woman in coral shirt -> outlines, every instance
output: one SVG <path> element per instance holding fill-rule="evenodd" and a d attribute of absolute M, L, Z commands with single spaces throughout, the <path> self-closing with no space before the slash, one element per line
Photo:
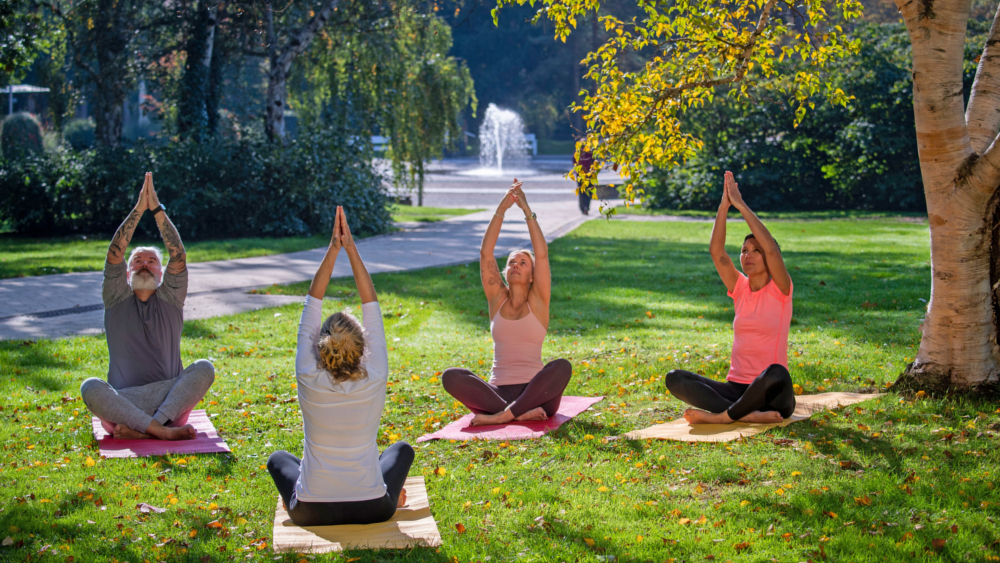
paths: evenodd
<path fill-rule="evenodd" d="M 734 302 L 734 338 L 730 369 L 724 383 L 683 370 L 672 370 L 666 375 L 665 384 L 673 396 L 695 407 L 685 411 L 684 418 L 691 424 L 727 424 L 735 421 L 758 423 L 778 423 L 792 414 L 795 408 L 795 398 L 792 381 L 787 366 L 788 333 L 792 312 L 793 285 L 778 245 L 764 225 L 743 200 L 731 172 L 725 172 L 724 192 L 713 229 L 710 250 L 716 268 Z M 745 239 L 740 254 L 742 275 L 735 267 L 725 248 L 727 212 L 730 206 L 737 207 L 752 231 Z"/>

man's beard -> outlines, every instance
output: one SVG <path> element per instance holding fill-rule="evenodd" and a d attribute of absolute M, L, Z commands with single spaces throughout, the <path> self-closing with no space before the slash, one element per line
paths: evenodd
<path fill-rule="evenodd" d="M 160 285 L 160 283 L 152 273 L 147 270 L 141 270 L 131 276 L 130 284 L 131 290 L 156 290 Z"/>

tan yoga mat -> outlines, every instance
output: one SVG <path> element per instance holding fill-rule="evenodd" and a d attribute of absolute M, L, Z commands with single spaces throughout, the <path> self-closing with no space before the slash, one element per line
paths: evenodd
<path fill-rule="evenodd" d="M 623 436 L 629 439 L 644 439 L 653 438 L 692 442 L 725 442 L 756 435 L 778 426 L 785 426 L 810 418 L 813 413 L 873 399 L 884 394 L 865 394 L 837 392 L 812 395 L 801 395 L 796 397 L 796 407 L 792 416 L 777 424 L 753 424 L 743 423 L 691 425 L 683 418 L 666 423 L 627 433 Z"/>
<path fill-rule="evenodd" d="M 400 549 L 418 546 L 435 547 L 442 545 L 442 539 L 436 523 L 431 513 L 424 478 L 420 476 L 407 478 L 404 487 L 407 493 L 407 504 L 397 510 L 393 518 L 386 522 L 376 524 L 304 527 L 296 526 L 283 508 L 279 496 L 273 528 L 273 549 L 277 552 L 322 553 L 340 551 L 347 549 Z"/>

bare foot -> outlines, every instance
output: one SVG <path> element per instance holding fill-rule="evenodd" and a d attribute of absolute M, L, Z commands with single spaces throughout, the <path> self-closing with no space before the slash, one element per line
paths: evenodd
<path fill-rule="evenodd" d="M 407 497 L 406 488 L 402 488 L 400 493 L 397 504 L 397 508 L 401 508 L 406 505 Z"/>
<path fill-rule="evenodd" d="M 507 423 L 514 419 L 512 414 L 508 409 L 495 414 L 475 414 L 469 426 L 499 425 Z"/>
<path fill-rule="evenodd" d="M 774 423 L 780 423 L 784 420 L 780 413 L 776 411 L 755 411 L 738 420 L 747 423 L 763 423 L 767 424 Z"/>
<path fill-rule="evenodd" d="M 286 503 L 282 499 L 282 504 L 283 510 L 288 511 Z"/>
<path fill-rule="evenodd" d="M 537 407 L 529 411 L 514 419 L 517 421 L 541 421 L 549 419 L 547 415 L 542 407 Z"/>
<path fill-rule="evenodd" d="M 163 440 L 183 440 L 194 439 L 196 436 L 196 432 L 192 425 L 186 425 L 179 427 L 167 427 L 163 426 L 154 420 L 147 429 L 147 432 L 154 437 Z"/>
<path fill-rule="evenodd" d="M 113 436 L 116 439 L 127 439 L 131 440 L 138 439 L 151 439 L 150 435 L 134 430 L 122 424 L 116 424 L 114 429 Z"/>
<path fill-rule="evenodd" d="M 685 410 L 683 417 L 690 425 L 701 424 L 719 424 L 726 423 L 718 419 L 719 415 L 698 409 L 692 409 L 694 408 Z"/>

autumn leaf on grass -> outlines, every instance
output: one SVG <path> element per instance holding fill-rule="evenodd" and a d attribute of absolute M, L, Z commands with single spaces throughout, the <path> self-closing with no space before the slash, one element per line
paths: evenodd
<path fill-rule="evenodd" d="M 458 533 L 460 534 L 465 532 L 465 528 L 463 524 L 459 523 L 458 522 L 455 526 Z"/>
<path fill-rule="evenodd" d="M 440 476 L 444 476 L 447 472 L 446 468 L 442 467 L 438 467 L 434 470 L 434 474 Z"/>
<path fill-rule="evenodd" d="M 865 506 L 869 506 L 871 504 L 871 500 L 868 496 L 864 496 L 862 497 L 854 497 L 854 501 L 859 505 Z"/>
<path fill-rule="evenodd" d="M 935 550 L 940 550 L 944 548 L 947 541 L 946 539 L 933 539 L 932 541 L 932 545 Z"/>
<path fill-rule="evenodd" d="M 153 506 L 146 503 L 140 503 L 135 506 L 142 513 L 147 514 L 151 512 L 156 513 L 162 513 L 166 512 L 166 509 Z"/>
<path fill-rule="evenodd" d="M 686 525 L 690 523 L 691 521 L 691 519 L 687 518 L 682 518 L 677 522 L 682 525 Z"/>
<path fill-rule="evenodd" d="M 593 539 L 589 538 L 584 538 L 584 540 L 585 544 L 589 547 L 593 547 L 595 546 L 595 542 Z"/>
<path fill-rule="evenodd" d="M 219 520 L 215 520 L 210 522 L 205 526 L 208 528 L 212 528 L 216 529 L 223 528 L 223 525 L 221 524 Z"/>
<path fill-rule="evenodd" d="M 96 464 L 95 460 L 91 457 L 89 455 L 83 463 L 84 466 L 88 467 L 92 467 L 96 465 Z"/>
<path fill-rule="evenodd" d="M 829 511 L 825 511 L 822 513 L 832 519 L 836 519 L 837 518 L 837 514 L 833 512 Z"/>
<path fill-rule="evenodd" d="M 696 523 L 696 525 L 701 525 L 705 524 L 708 520 L 706 516 L 702 515 Z"/>
<path fill-rule="evenodd" d="M 733 547 L 737 552 L 742 551 L 747 549 L 752 545 L 748 542 L 743 542 L 735 544 L 734 543 Z"/>
<path fill-rule="evenodd" d="M 846 461 L 839 461 L 839 464 L 842 469 L 850 469 L 854 466 L 853 461 L 849 460 L 844 460 Z"/>

